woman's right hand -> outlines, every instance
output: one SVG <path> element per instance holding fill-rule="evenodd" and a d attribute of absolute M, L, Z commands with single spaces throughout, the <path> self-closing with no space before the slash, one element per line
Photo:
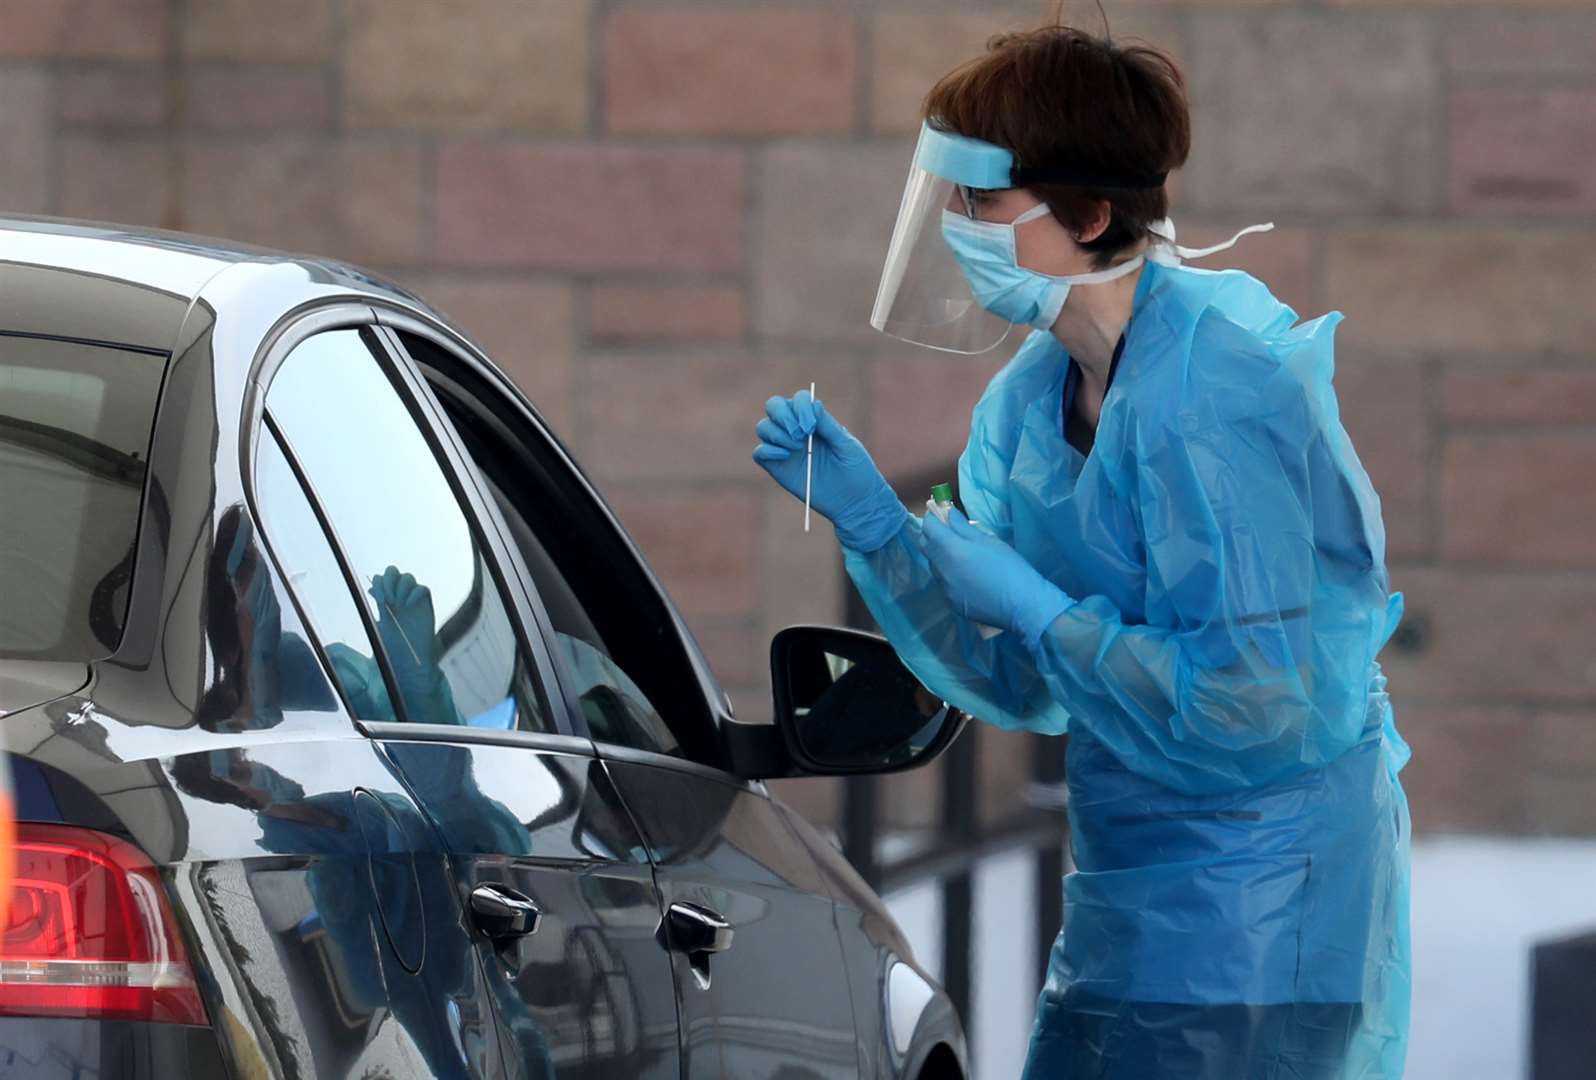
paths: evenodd
<path fill-rule="evenodd" d="M 791 398 L 773 397 L 766 403 L 766 416 L 755 428 L 761 444 L 753 452 L 754 460 L 799 501 L 804 498 L 807 463 L 807 438 L 814 435 L 811 506 L 832 521 L 841 544 L 866 553 L 882 547 L 900 531 L 909 514 L 885 480 L 861 442 L 828 413 L 821 401 L 812 399 L 807 390 L 801 390 Z"/>

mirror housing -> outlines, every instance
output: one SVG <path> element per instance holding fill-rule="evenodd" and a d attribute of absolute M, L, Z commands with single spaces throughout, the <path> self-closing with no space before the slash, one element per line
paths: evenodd
<path fill-rule="evenodd" d="M 962 732 L 967 717 L 930 694 L 905 667 L 890 644 L 879 635 L 837 627 L 797 626 L 778 632 L 771 645 L 774 706 L 774 725 L 728 724 L 723 733 L 733 771 L 747 778 L 872 774 L 902 771 L 930 762 Z"/>

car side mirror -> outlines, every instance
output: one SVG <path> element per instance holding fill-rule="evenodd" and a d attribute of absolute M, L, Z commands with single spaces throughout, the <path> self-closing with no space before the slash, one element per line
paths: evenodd
<path fill-rule="evenodd" d="M 775 723 L 796 773 L 814 775 L 844 775 L 902 771 L 927 763 L 953 742 L 963 727 L 967 717 L 926 690 L 900 660 L 891 645 L 879 635 L 841 628 L 801 626 L 784 629 L 773 638 L 771 651 Z"/>

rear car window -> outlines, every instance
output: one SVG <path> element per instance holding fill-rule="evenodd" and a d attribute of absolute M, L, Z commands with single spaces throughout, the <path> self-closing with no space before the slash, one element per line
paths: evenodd
<path fill-rule="evenodd" d="M 91 660 L 109 656 L 118 646 L 126 620 L 134 550 L 156 404 L 168 357 L 124 348 L 0 333 L 0 659 Z"/>

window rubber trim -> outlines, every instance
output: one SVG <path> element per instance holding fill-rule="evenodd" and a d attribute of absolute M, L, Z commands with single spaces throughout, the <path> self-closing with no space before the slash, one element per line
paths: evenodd
<path fill-rule="evenodd" d="M 584 736 L 577 735 L 520 731 L 505 731 L 430 723 L 357 721 L 356 726 L 370 738 L 382 741 L 437 742 L 502 746 L 589 758 L 596 757 L 594 743 Z"/>

